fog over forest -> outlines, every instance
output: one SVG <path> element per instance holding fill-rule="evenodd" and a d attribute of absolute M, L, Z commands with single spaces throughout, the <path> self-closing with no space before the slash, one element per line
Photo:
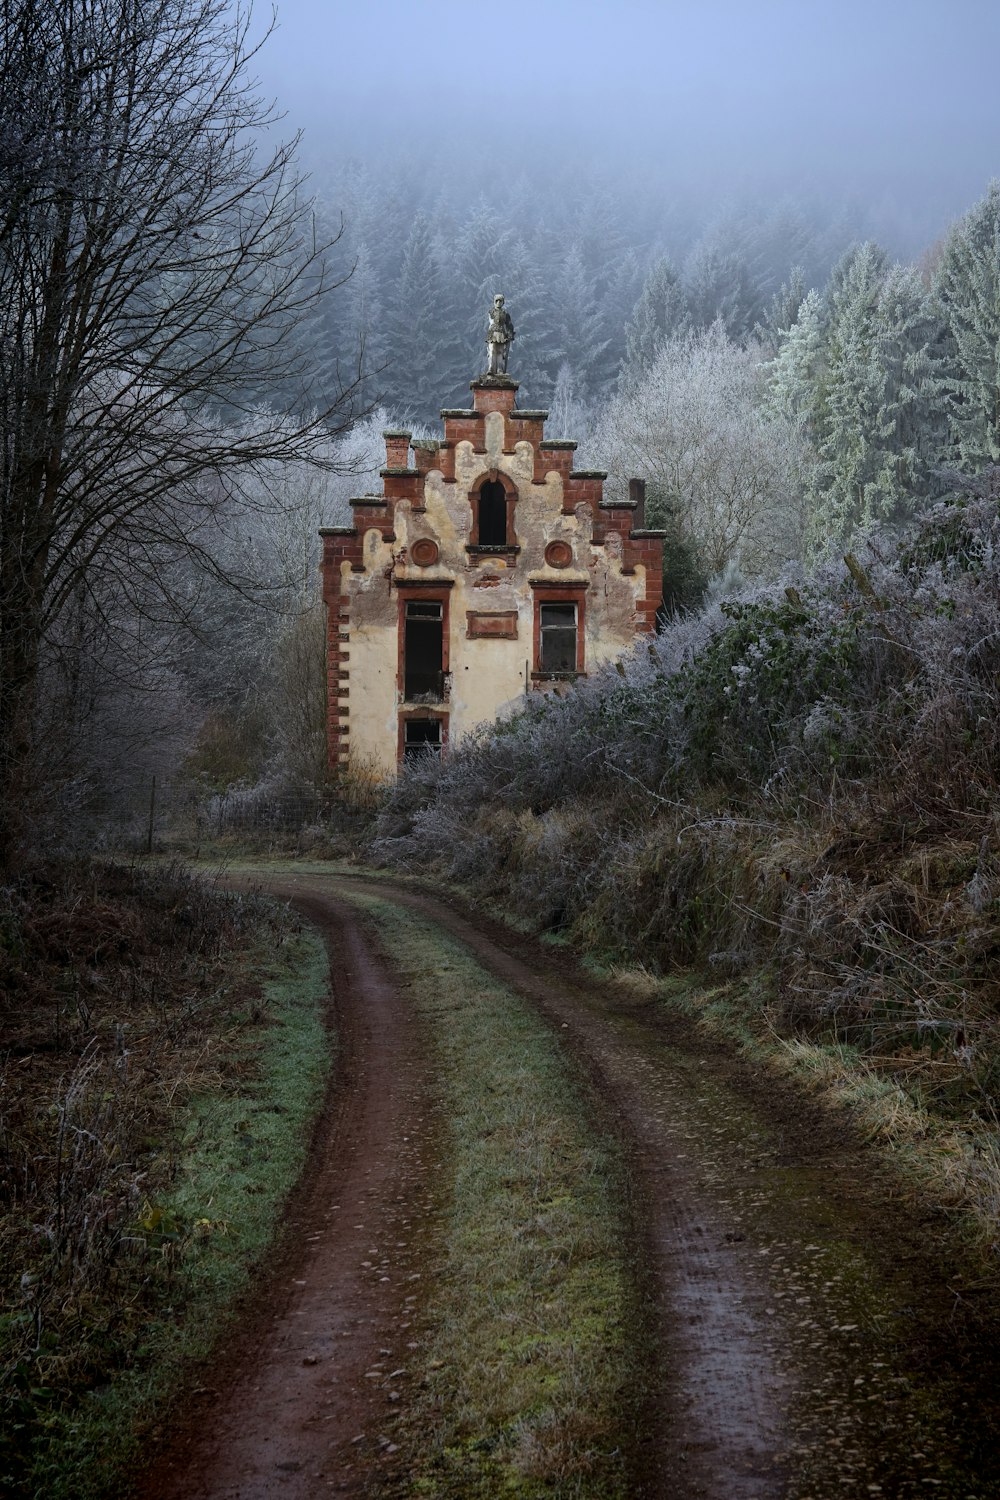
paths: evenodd
<path fill-rule="evenodd" d="M 818 288 L 849 245 L 874 239 L 895 259 L 919 261 L 984 190 L 1000 164 L 1000 130 L 991 60 L 1000 37 L 1000 13 L 980 0 L 963 0 L 948 9 L 930 3 L 740 4 L 722 0 L 697 9 L 675 4 L 541 4 L 527 18 L 502 9 L 388 1 L 350 10 L 297 1 L 284 7 L 258 62 L 261 81 L 304 135 L 301 152 L 323 229 L 344 227 L 334 262 L 352 280 L 332 299 L 320 335 L 330 361 L 331 390 L 364 334 L 370 398 L 385 401 L 400 417 L 433 422 L 438 406 L 459 403 L 479 360 L 483 309 L 494 289 L 504 289 L 519 327 L 513 370 L 532 404 L 551 403 L 561 368 L 584 400 L 609 391 L 625 353 L 625 327 L 651 267 L 666 255 L 700 299 L 699 324 L 721 312 L 730 332 L 741 337 L 765 320 L 771 300 L 796 266 Z"/>
<path fill-rule="evenodd" d="M 384 151 L 481 182 L 518 176 L 580 194 L 592 165 L 631 178 L 650 201 L 688 192 L 709 211 L 729 192 L 855 199 L 897 217 L 900 235 L 934 233 L 980 192 L 997 167 L 998 128 L 994 68 L 1000 18 L 990 0 L 958 0 L 947 8 L 926 0 L 826 0 L 805 6 L 792 0 L 710 0 L 702 6 L 629 0 L 617 5 L 541 0 L 527 16 L 499 7 L 379 0 L 363 7 L 335 7 L 296 0 L 279 8 L 279 27 L 258 62 L 263 83 L 278 96 L 292 123 L 307 128 L 307 153 L 316 166 Z"/>

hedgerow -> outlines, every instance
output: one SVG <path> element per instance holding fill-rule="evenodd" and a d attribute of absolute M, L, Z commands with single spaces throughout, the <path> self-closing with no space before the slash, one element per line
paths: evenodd
<path fill-rule="evenodd" d="M 1000 481 L 994 471 L 925 514 L 905 532 L 874 531 L 846 559 L 834 558 L 806 578 L 799 570 L 674 622 L 561 697 L 532 698 L 512 717 L 472 737 L 440 763 L 430 757 L 404 772 L 378 811 L 370 857 L 397 868 L 431 870 L 511 908 L 537 929 L 560 927 L 603 955 L 663 970 L 694 962 L 731 975 L 766 962 L 776 974 L 769 1023 L 791 1034 L 848 1042 L 879 1058 L 917 1049 L 942 1100 L 973 1098 L 984 1112 L 1000 1108 L 1000 1053 L 992 1041 L 1000 1008 L 996 974 L 1000 941 Z"/>

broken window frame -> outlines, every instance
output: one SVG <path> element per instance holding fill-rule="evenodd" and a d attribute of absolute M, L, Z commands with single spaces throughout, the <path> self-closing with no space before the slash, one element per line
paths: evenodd
<path fill-rule="evenodd" d="M 444 749 L 447 738 L 447 718 L 439 714 L 424 714 L 412 713 L 401 716 L 399 732 L 399 760 L 401 764 L 414 761 L 426 754 L 434 754 L 439 758 Z M 432 726 L 437 726 L 437 740 L 429 738 L 418 740 L 410 740 L 410 732 L 418 726 Z"/>
<path fill-rule="evenodd" d="M 424 585 L 411 582 L 398 588 L 399 602 L 397 660 L 397 688 L 398 702 L 403 704 L 417 701 L 428 704 L 447 702 L 450 686 L 450 595 L 451 581 L 433 580 Z M 421 617 L 420 606 L 436 606 L 440 611 L 441 633 L 441 663 L 438 685 L 438 694 L 420 693 L 416 699 L 407 697 L 407 622 L 409 618 L 434 619 L 429 613 Z M 412 617 L 409 613 L 410 604 L 418 606 Z"/>
<path fill-rule="evenodd" d="M 555 587 L 543 580 L 531 580 L 535 595 L 534 602 L 533 680 L 538 681 L 574 679 L 585 672 L 585 629 L 586 583 L 561 583 Z M 553 631 L 563 631 L 568 635 L 572 627 L 567 623 L 558 624 L 554 619 L 550 624 L 543 624 L 548 606 L 575 607 L 575 657 L 573 666 L 556 668 L 543 665 L 545 650 L 545 635 Z"/>

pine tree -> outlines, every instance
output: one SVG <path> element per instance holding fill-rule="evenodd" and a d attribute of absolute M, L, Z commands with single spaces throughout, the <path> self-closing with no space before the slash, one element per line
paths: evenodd
<path fill-rule="evenodd" d="M 764 277 L 776 286 L 793 281 L 797 270 L 803 278 L 803 290 L 826 277 L 829 267 L 818 264 L 817 228 L 812 216 L 807 217 L 799 206 L 789 200 L 778 202 L 755 227 L 752 236 L 752 258 L 759 267 Z"/>
<path fill-rule="evenodd" d="M 425 215 L 419 213 L 414 220 L 405 244 L 399 274 L 387 313 L 386 385 L 390 400 L 403 407 L 411 405 L 418 391 L 427 405 L 413 415 L 432 420 L 441 402 L 441 373 L 444 342 L 441 324 L 442 288 L 429 221 Z"/>
<path fill-rule="evenodd" d="M 871 519 L 906 515 L 939 490 L 935 472 L 945 452 L 946 428 L 940 360 L 935 351 L 939 327 L 934 306 L 915 268 L 895 264 L 887 273 L 879 297 L 876 328 L 882 380 L 881 397 L 874 424 L 881 452 L 879 464 L 875 466 L 866 505 Z"/>
<path fill-rule="evenodd" d="M 604 350 L 593 358 L 586 385 L 592 394 L 609 394 L 618 374 L 624 351 L 624 326 L 640 294 L 644 278 L 638 257 L 629 242 L 619 200 L 607 184 L 600 184 L 576 204 L 570 245 L 579 250 L 603 324 Z"/>
<path fill-rule="evenodd" d="M 756 330 L 757 336 L 764 345 L 776 353 L 780 346 L 783 334 L 794 325 L 805 297 L 807 288 L 803 268 L 794 265 L 788 279 L 772 297 L 762 323 Z"/>
<path fill-rule="evenodd" d="M 707 328 L 720 318 L 729 338 L 745 338 L 764 315 L 765 295 L 761 281 L 742 249 L 730 247 L 713 236 L 706 236 L 693 250 L 685 263 L 684 282 L 693 327 Z"/>
<path fill-rule="evenodd" d="M 621 379 L 626 385 L 652 366 L 660 349 L 666 341 L 687 331 L 690 321 L 687 299 L 678 273 L 669 258 L 663 256 L 652 266 L 625 329 L 625 352 Z"/>
<path fill-rule="evenodd" d="M 507 296 L 516 331 L 516 340 L 511 352 L 510 374 L 522 385 L 521 398 L 525 405 L 533 407 L 547 404 L 553 387 L 552 356 L 555 343 L 552 320 L 551 292 L 538 265 L 536 254 L 518 234 L 505 243 L 502 262 L 495 274 L 493 292 L 487 284 L 482 288 L 480 310 L 483 327 L 494 290 L 501 290 Z"/>
<path fill-rule="evenodd" d="M 811 531 L 815 546 L 826 536 L 845 542 L 862 519 L 868 464 L 869 440 L 877 397 L 872 385 L 876 306 L 886 263 L 884 252 L 870 241 L 849 254 L 834 268 L 828 290 L 827 383 L 818 431 L 819 464 L 816 503 L 812 508 Z"/>
<path fill-rule="evenodd" d="M 615 378 L 625 356 L 626 338 L 626 327 L 632 316 L 642 292 L 645 280 L 639 257 L 634 249 L 628 248 L 615 264 L 609 277 L 605 294 L 608 324 L 612 341 L 609 350 L 607 383 L 609 387 Z"/>
<path fill-rule="evenodd" d="M 351 276 L 345 287 L 344 301 L 347 314 L 344 329 L 344 340 L 347 351 L 361 350 L 366 381 L 366 394 L 369 400 L 382 400 L 387 382 L 391 382 L 391 373 L 387 370 L 386 317 L 373 256 L 367 242 L 357 244 Z"/>
<path fill-rule="evenodd" d="M 933 491 L 931 475 L 939 444 L 935 415 L 938 408 L 938 385 L 931 349 L 935 329 L 931 310 L 917 274 L 907 268 L 888 266 L 884 251 L 869 241 L 843 259 L 833 272 L 828 290 L 824 369 L 817 405 L 811 419 L 818 455 L 812 483 L 810 532 L 814 551 L 832 539 L 844 543 L 856 529 L 880 521 L 901 520 Z"/>
<path fill-rule="evenodd" d="M 794 319 L 779 336 L 778 350 L 768 367 L 768 387 L 767 404 L 775 413 L 799 424 L 809 437 L 813 434 L 822 399 L 823 364 L 825 353 L 825 324 L 823 300 L 817 290 L 810 290 L 803 298 Z"/>
<path fill-rule="evenodd" d="M 982 201 L 956 224 L 947 240 L 934 286 L 947 331 L 947 356 L 943 383 L 948 399 L 953 450 L 961 466 L 975 472 L 1000 461 L 1000 181 L 993 181 Z"/>
<path fill-rule="evenodd" d="M 586 442 L 588 431 L 588 411 L 585 401 L 581 398 L 579 385 L 569 364 L 565 363 L 560 366 L 549 405 L 548 431 L 555 437 L 573 438 L 582 443 Z"/>
<path fill-rule="evenodd" d="M 578 397 L 585 397 L 596 383 L 594 378 L 609 342 L 591 279 L 588 275 L 579 248 L 575 244 L 566 252 L 559 269 L 556 309 L 556 340 L 550 354 L 559 366 L 567 365 L 572 372 L 574 385 Z"/>

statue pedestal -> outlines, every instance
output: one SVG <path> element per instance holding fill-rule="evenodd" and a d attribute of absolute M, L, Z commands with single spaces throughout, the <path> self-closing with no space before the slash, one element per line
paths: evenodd
<path fill-rule="evenodd" d="M 497 411 L 507 414 L 513 409 L 519 383 L 504 375 L 484 375 L 471 382 L 470 388 L 473 394 L 473 406 L 476 411 L 482 413 Z"/>

